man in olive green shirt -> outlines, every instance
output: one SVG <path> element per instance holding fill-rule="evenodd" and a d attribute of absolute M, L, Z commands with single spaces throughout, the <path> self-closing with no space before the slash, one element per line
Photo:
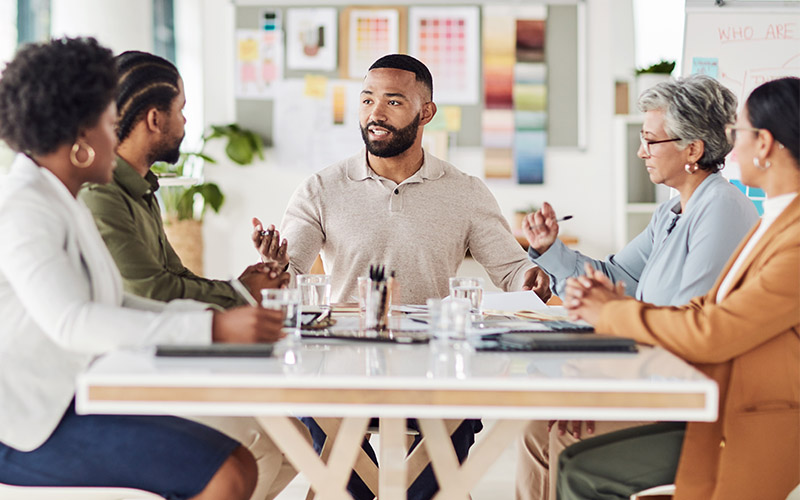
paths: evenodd
<path fill-rule="evenodd" d="M 197 300 L 228 308 L 247 304 L 246 300 L 229 282 L 204 278 L 193 273 L 185 267 L 167 239 L 162 223 L 160 206 L 155 194 L 160 184 L 150 168 L 155 161 L 177 162 L 183 137 L 185 120 L 182 113 L 185 100 L 182 81 L 175 70 L 154 60 L 139 64 L 147 68 L 121 74 L 118 103 L 118 159 L 112 182 L 106 185 L 92 185 L 84 187 L 79 196 L 92 212 L 99 230 L 122 275 L 125 289 L 133 294 L 164 301 L 180 298 Z M 261 289 L 278 287 L 288 282 L 288 275 L 272 266 L 259 263 L 248 267 L 239 279 L 258 302 Z M 163 79 L 167 75 L 177 83 L 169 86 Z"/>
<path fill-rule="evenodd" d="M 158 300 L 167 301 L 178 298 L 189 298 L 228 308 L 247 304 L 244 298 L 226 281 L 208 279 L 198 276 L 185 267 L 166 237 L 162 223 L 160 208 L 155 193 L 159 186 L 156 176 L 148 170 L 144 177 L 122 157 L 118 157 L 112 182 L 106 185 L 88 185 L 80 192 L 80 197 L 92 211 L 97 226 L 123 277 L 125 289 L 134 294 Z M 239 279 L 257 299 L 260 295 L 260 289 L 278 286 L 276 274 L 258 264 L 247 268 Z"/>

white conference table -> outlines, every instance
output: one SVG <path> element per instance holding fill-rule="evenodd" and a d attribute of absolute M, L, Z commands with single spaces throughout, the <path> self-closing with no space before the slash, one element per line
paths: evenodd
<path fill-rule="evenodd" d="M 404 500 L 406 488 L 430 459 L 441 488 L 437 498 L 468 498 L 469 491 L 513 439 L 519 436 L 529 420 L 539 419 L 713 421 L 717 418 L 718 390 L 715 383 L 664 349 L 641 346 L 638 353 L 527 353 L 477 352 L 458 357 L 448 350 L 445 355 L 429 346 L 357 341 L 305 342 L 288 347 L 279 345 L 274 358 L 228 359 L 155 357 L 152 350 L 114 352 L 101 357 L 78 379 L 77 410 L 83 413 L 255 416 L 301 474 L 305 474 L 320 498 L 350 498 L 345 486 L 353 465 L 375 469 L 361 476 L 382 499 Z M 459 465 L 448 434 L 464 418 L 486 418 L 499 420 L 472 449 L 467 460 Z M 325 460 L 320 458 L 292 422 L 294 416 L 316 416 L 337 437 Z M 380 471 L 369 463 L 359 447 L 371 417 L 381 417 Z M 407 451 L 405 418 L 418 418 L 423 441 L 405 461 Z"/>

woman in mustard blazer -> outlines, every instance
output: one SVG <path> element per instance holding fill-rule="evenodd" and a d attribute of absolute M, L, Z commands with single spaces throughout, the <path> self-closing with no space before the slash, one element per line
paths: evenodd
<path fill-rule="evenodd" d="M 614 433 L 581 442 L 565 450 L 559 462 L 558 498 L 565 499 L 627 498 L 630 494 L 654 485 L 640 483 L 628 463 L 674 471 L 677 464 L 675 500 L 783 499 L 800 481 L 800 195 L 800 78 L 785 78 L 765 83 L 753 91 L 734 126 L 727 127 L 744 184 L 762 189 L 767 193 L 762 220 L 740 244 L 709 293 L 681 307 L 658 307 L 622 296 L 602 273 L 587 269 L 589 275 L 569 280 L 565 304 L 572 317 L 590 321 L 598 332 L 633 338 L 642 343 L 660 346 L 685 359 L 719 384 L 719 419 L 713 423 L 688 423 L 679 460 L 661 451 L 671 446 L 655 438 L 660 424 Z"/>

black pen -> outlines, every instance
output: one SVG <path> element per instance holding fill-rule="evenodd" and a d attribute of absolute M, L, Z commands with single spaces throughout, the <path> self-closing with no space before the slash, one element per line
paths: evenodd
<path fill-rule="evenodd" d="M 567 215 L 556 220 L 556 222 L 560 222 L 572 219 L 574 217 L 571 215 Z M 526 227 L 529 229 L 535 229 L 543 226 L 546 224 L 540 224 L 533 226 L 529 226 L 526 222 Z"/>

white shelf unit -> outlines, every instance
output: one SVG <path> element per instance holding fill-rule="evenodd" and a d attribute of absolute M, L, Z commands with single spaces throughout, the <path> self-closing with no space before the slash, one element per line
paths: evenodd
<path fill-rule="evenodd" d="M 659 203 L 670 198 L 670 189 L 665 186 L 657 186 L 651 182 L 643 160 L 637 156 L 640 141 L 639 135 L 643 122 L 643 115 L 619 115 L 614 117 L 614 163 L 616 170 L 616 184 L 619 188 L 617 199 L 616 249 L 620 249 L 645 229 Z"/>

